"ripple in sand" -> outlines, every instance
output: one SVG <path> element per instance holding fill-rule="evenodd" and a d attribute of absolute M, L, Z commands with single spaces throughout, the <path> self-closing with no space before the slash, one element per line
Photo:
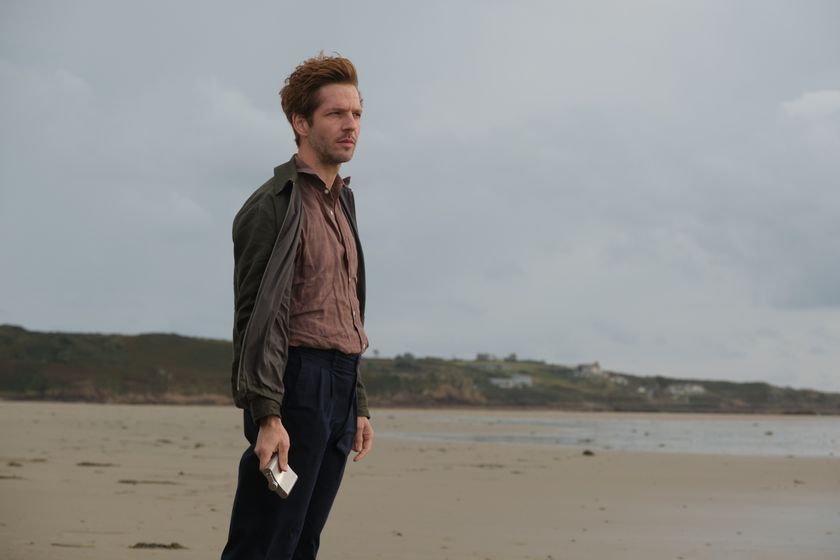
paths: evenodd
<path fill-rule="evenodd" d="M 168 544 L 162 543 L 151 543 L 139 542 L 133 545 L 128 548 L 135 549 L 160 549 L 179 550 L 183 550 L 188 548 L 179 543 L 173 542 Z"/>
<path fill-rule="evenodd" d="M 158 481 L 154 480 L 142 480 L 125 479 L 117 481 L 121 484 L 128 484 L 132 485 L 143 484 L 168 485 L 177 485 L 177 482 L 162 480 Z"/>
<path fill-rule="evenodd" d="M 95 544 L 90 544 L 68 543 L 55 543 L 55 542 L 50 545 L 54 547 L 71 548 L 95 548 Z"/>

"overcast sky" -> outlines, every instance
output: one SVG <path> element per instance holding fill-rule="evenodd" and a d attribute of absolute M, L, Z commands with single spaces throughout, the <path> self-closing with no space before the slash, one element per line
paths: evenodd
<path fill-rule="evenodd" d="M 241 204 L 296 148 L 276 95 L 293 66 L 322 50 L 349 56 L 357 65 L 366 109 L 356 158 L 341 169 L 352 178 L 368 270 L 367 334 L 379 353 L 472 357 L 479 351 L 572 364 L 597 360 L 607 369 L 648 375 L 747 380 L 840 392 L 840 2 L 589 2 L 417 1 L 308 3 L 254 2 L 5 2 L 0 8 L 0 321 L 33 329 L 133 333 L 158 331 L 229 339 L 232 325 L 232 219 Z"/>

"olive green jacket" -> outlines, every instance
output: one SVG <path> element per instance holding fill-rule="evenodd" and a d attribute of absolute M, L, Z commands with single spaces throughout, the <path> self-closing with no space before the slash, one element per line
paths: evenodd
<path fill-rule="evenodd" d="M 302 208 L 297 171 L 293 159 L 275 168 L 273 176 L 250 196 L 236 215 L 233 222 L 235 311 L 233 333 L 232 392 L 236 406 L 249 410 L 255 422 L 268 415 L 280 415 L 284 391 L 283 376 L 288 356 L 289 325 L 289 306 L 295 259 L 300 239 Z M 363 323 L 365 306 L 365 284 L 364 261 L 357 227 L 353 194 L 349 188 L 341 188 L 340 203 L 350 221 L 358 251 L 357 293 Z M 357 370 L 357 415 L 369 416 L 366 392 L 360 375 Z"/>

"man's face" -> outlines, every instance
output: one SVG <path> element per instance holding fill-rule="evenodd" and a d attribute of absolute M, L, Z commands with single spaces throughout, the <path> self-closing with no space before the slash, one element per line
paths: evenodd
<path fill-rule="evenodd" d="M 310 153 L 324 165 L 337 165 L 351 160 L 360 131 L 360 123 L 362 111 L 361 102 L 357 88 L 350 84 L 331 84 L 319 88 L 320 106 L 312 113 L 311 124 L 299 116 L 295 121 L 295 127 L 300 137 L 302 151 Z"/>

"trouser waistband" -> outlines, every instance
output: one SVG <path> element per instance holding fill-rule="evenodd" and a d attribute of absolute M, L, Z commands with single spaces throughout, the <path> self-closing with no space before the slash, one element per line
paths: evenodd
<path fill-rule="evenodd" d="M 342 368 L 351 368 L 355 369 L 360 359 L 360 354 L 348 354 L 335 349 L 324 349 L 304 347 L 289 347 L 289 354 L 297 353 L 302 356 L 306 356 L 331 367 Z"/>

